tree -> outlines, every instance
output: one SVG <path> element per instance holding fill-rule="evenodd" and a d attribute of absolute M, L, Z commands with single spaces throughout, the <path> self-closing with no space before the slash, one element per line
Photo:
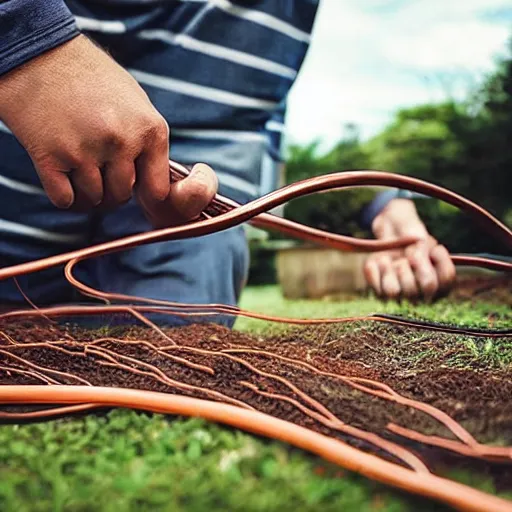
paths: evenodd
<path fill-rule="evenodd" d="M 380 134 L 365 143 L 360 142 L 355 124 L 346 126 L 345 134 L 335 148 L 325 155 L 318 155 L 319 141 L 304 147 L 290 146 L 287 164 L 287 179 L 288 183 L 337 170 L 372 168 L 411 175 L 445 187 L 465 196 L 489 210 L 496 216 L 512 226 L 512 39 L 508 55 L 478 90 L 465 102 L 448 101 L 443 103 L 421 105 L 397 111 L 393 120 Z M 305 224 L 341 234 L 365 235 L 358 222 L 360 210 L 375 194 L 366 188 L 340 192 L 321 194 L 293 201 L 284 209 L 287 217 Z M 421 215 L 431 232 L 453 252 L 505 252 L 502 246 L 490 239 L 456 210 L 436 200 L 421 200 L 417 203 Z"/>
<path fill-rule="evenodd" d="M 369 234 L 359 225 L 359 216 L 361 208 L 370 201 L 374 194 L 370 189 L 350 189 L 348 190 L 317 194 L 290 202 L 285 209 L 285 216 L 300 223 L 339 234 L 362 236 Z M 369 161 L 369 157 L 359 140 L 357 129 L 354 125 L 347 125 L 345 135 L 331 151 L 324 155 L 318 156 L 317 151 L 319 143 L 315 142 L 303 148 L 296 146 L 290 148 L 286 166 L 286 175 L 288 184 L 307 178 L 342 170 L 367 168 Z"/>

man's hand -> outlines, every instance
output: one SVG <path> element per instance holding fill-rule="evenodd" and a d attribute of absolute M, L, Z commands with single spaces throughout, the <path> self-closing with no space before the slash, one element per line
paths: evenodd
<path fill-rule="evenodd" d="M 212 170 L 207 165 L 201 165 L 180 183 L 171 184 L 169 169 L 169 129 L 164 119 L 153 107 L 144 91 L 128 73 L 84 36 L 80 36 L 30 61 L 0 78 L 0 119 L 5 122 L 28 152 L 34 164 L 47 195 L 55 206 L 66 209 L 72 207 L 83 210 L 101 207 L 113 208 L 128 201 L 134 191 L 148 218 L 158 227 L 189 220 L 199 215 L 212 199 L 217 189 L 217 180 Z"/>
<path fill-rule="evenodd" d="M 412 201 L 405 199 L 393 199 L 373 221 L 372 229 L 377 239 L 389 239 L 407 236 L 414 236 L 422 239 L 418 242 L 404 250 L 387 251 L 370 255 L 365 264 L 364 270 L 367 281 L 379 296 L 392 299 L 408 298 L 413 300 L 420 298 L 430 301 L 437 295 L 441 294 L 449 289 L 456 277 L 455 268 L 445 247 L 438 244 L 436 240 L 430 236 L 426 228 L 419 217 Z"/>

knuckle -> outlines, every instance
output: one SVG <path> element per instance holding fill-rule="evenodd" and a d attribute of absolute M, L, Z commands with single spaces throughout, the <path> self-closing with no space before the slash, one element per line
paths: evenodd
<path fill-rule="evenodd" d="M 412 265 L 417 266 L 421 265 L 425 260 L 425 254 L 423 249 L 425 248 L 421 247 L 417 247 L 412 250 L 408 256 L 410 261 Z"/>
<path fill-rule="evenodd" d="M 373 221 L 371 226 L 372 232 L 376 234 L 378 236 L 382 231 L 385 220 L 382 218 L 379 214 Z"/>
<path fill-rule="evenodd" d="M 72 144 L 68 140 L 59 138 L 55 140 L 54 145 L 55 150 L 50 152 L 39 152 L 33 155 L 33 159 L 36 164 L 37 169 L 47 173 L 56 171 L 67 172 L 72 169 L 80 167 L 84 157 L 84 153 L 82 149 Z"/>
<path fill-rule="evenodd" d="M 106 131 L 103 137 L 103 146 L 110 150 L 118 151 L 123 149 L 127 146 L 127 142 L 126 138 L 120 131 L 115 129 L 114 127 L 110 127 L 109 131 Z"/>
<path fill-rule="evenodd" d="M 97 122 L 97 133 L 98 141 L 102 147 L 115 148 L 124 145 L 126 138 L 126 128 L 115 113 L 116 112 L 104 112 Z"/>
<path fill-rule="evenodd" d="M 384 256 L 379 256 L 381 257 L 377 257 L 376 262 L 378 268 L 381 273 L 384 273 L 388 272 L 391 268 L 391 263 L 389 259 L 388 258 Z"/>
<path fill-rule="evenodd" d="M 62 163 L 61 169 L 58 169 L 62 172 L 70 172 L 73 170 L 79 169 L 83 167 L 84 162 L 88 159 L 87 152 L 80 148 L 68 148 L 62 155 L 61 161 Z"/>
<path fill-rule="evenodd" d="M 125 148 L 127 144 L 127 137 L 122 128 L 118 126 L 114 123 L 104 126 L 101 135 L 101 146 L 109 151 L 117 151 L 121 150 Z"/>
<path fill-rule="evenodd" d="M 151 115 L 145 121 L 145 126 L 146 136 L 153 142 L 164 144 L 167 144 L 169 139 L 169 128 L 167 123 L 164 118 L 160 115 Z"/>
<path fill-rule="evenodd" d="M 432 248 L 431 253 L 432 257 L 442 257 L 448 254 L 448 252 L 446 248 L 444 246 L 440 245 L 436 245 Z"/>

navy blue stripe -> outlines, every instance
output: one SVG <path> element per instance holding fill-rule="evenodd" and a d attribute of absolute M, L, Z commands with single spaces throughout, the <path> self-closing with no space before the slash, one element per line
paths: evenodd
<path fill-rule="evenodd" d="M 167 44 L 157 41 L 131 41 L 124 45 L 118 40 L 119 51 L 115 51 L 112 44 L 107 46 L 115 53 L 123 56 L 117 60 L 127 68 L 132 68 L 158 75 L 174 78 L 192 83 L 235 93 L 243 96 L 247 96 L 277 103 L 288 93 L 293 83 L 290 79 L 232 62 Z M 141 58 L 133 58 L 136 47 L 141 52 L 145 52 L 145 56 Z"/>
<path fill-rule="evenodd" d="M 298 41 L 274 30 L 234 16 L 214 8 L 203 21 L 194 26 L 193 30 L 186 33 L 191 36 L 204 41 L 218 44 L 265 58 L 294 69 L 298 69 L 304 58 L 308 47 L 307 43 Z"/>
<path fill-rule="evenodd" d="M 307 43 L 301 42 L 275 30 L 230 14 L 216 8 L 204 11 L 206 4 L 196 2 L 158 5 L 147 5 L 129 9 L 119 6 L 109 7 L 111 9 L 74 0 L 69 0 L 68 4 L 75 15 L 83 16 L 105 21 L 122 21 L 127 27 L 130 34 L 136 31 L 155 29 L 164 29 L 174 33 L 184 33 L 199 40 L 220 45 L 273 61 L 297 70 L 303 61 L 308 47 Z M 302 17 L 299 12 L 295 14 L 298 21 Z M 193 19 L 203 11 L 204 16 Z M 95 38 L 100 36 L 92 34 Z M 117 36 L 122 40 L 123 36 Z"/>
<path fill-rule="evenodd" d="M 204 8 L 204 4 L 195 2 L 185 3 L 171 0 L 152 4 L 142 4 L 134 2 L 128 5 L 124 4 L 111 4 L 105 1 L 93 2 L 86 0 L 66 0 L 66 3 L 74 15 L 104 21 L 120 21 L 126 26 L 127 32 L 133 32 L 145 29 L 166 27 L 175 31 L 182 32 L 198 13 Z"/>
<path fill-rule="evenodd" d="M 147 85 L 143 86 L 150 99 L 157 109 L 166 119 L 171 127 L 180 128 L 220 129 L 250 131 L 261 131 L 269 117 L 269 112 L 257 109 L 251 109 L 236 107 L 178 93 Z"/>

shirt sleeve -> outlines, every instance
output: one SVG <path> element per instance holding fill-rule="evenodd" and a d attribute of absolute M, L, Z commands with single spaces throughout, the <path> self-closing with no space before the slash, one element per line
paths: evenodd
<path fill-rule="evenodd" d="M 398 190 L 394 189 L 389 189 L 391 190 L 386 190 L 380 193 L 368 204 L 363 208 L 360 217 L 360 224 L 363 228 L 370 229 L 372 225 L 373 221 L 379 214 L 388 204 L 392 200 L 398 197 Z"/>
<path fill-rule="evenodd" d="M 0 76 L 10 71 L 31 59 L 77 36 L 79 32 L 73 16 L 65 4 L 63 0 L 0 0 Z"/>

